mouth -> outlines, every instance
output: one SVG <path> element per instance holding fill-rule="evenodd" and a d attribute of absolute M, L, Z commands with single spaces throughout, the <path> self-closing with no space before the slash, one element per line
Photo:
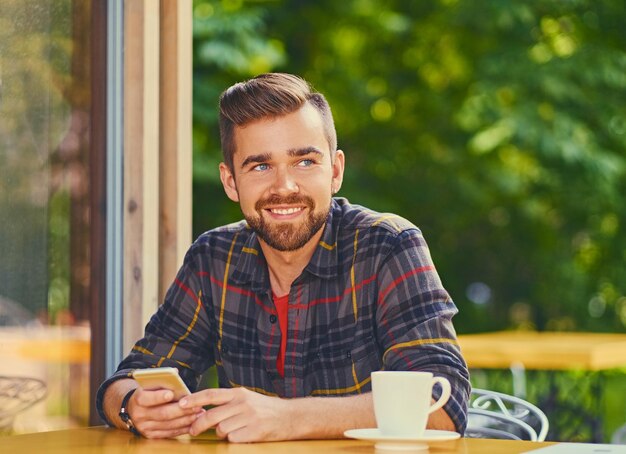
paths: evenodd
<path fill-rule="evenodd" d="M 297 218 L 302 214 L 306 207 L 302 206 L 292 207 L 283 207 L 267 207 L 262 209 L 267 213 L 274 219 L 284 221 Z"/>
<path fill-rule="evenodd" d="M 280 216 L 286 216 L 293 215 L 299 213 L 304 210 L 305 207 L 276 207 L 274 208 L 266 208 L 266 210 L 270 212 L 272 214 Z"/>
<path fill-rule="evenodd" d="M 279 197 L 275 195 L 263 200 L 259 200 L 255 205 L 256 213 L 262 214 L 273 221 L 284 221 L 297 220 L 306 215 L 307 211 L 314 212 L 314 202 L 310 197 L 297 194 L 287 197 Z"/>

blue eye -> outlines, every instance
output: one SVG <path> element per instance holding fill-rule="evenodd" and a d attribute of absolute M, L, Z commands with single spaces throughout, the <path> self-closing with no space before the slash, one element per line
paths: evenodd
<path fill-rule="evenodd" d="M 299 166 L 304 167 L 308 167 L 314 164 L 315 163 L 313 160 L 309 159 L 304 159 L 298 163 Z"/>
<path fill-rule="evenodd" d="M 269 169 L 269 165 L 264 163 L 260 164 L 259 164 L 255 166 L 254 166 L 252 170 L 257 171 L 264 171 Z"/>

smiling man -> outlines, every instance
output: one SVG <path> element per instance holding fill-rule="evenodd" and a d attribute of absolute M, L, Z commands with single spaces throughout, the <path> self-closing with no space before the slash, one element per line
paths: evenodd
<path fill-rule="evenodd" d="M 240 205 L 245 221 L 204 232 L 191 247 L 161 307 L 147 325 L 145 335 L 122 362 L 116 373 L 101 385 L 97 398 L 98 411 L 107 423 L 153 439 L 199 433 L 214 427 L 218 436 L 238 442 L 341 437 L 346 429 L 375 427 L 371 391 L 370 373 L 379 369 L 428 371 L 450 380 L 453 394 L 447 404 L 429 417 L 429 428 L 464 431 L 469 391 L 468 370 L 459 350 L 451 319 L 457 311 L 436 272 L 422 234 L 412 223 L 392 214 L 380 214 L 333 196 L 341 187 L 345 162 L 344 152 L 338 149 L 332 114 L 324 97 L 295 75 L 272 73 L 227 88 L 220 99 L 220 130 L 224 161 L 220 166 L 220 176 L 227 196 Z M 168 390 L 145 391 L 129 376 L 134 369 L 161 366 L 174 366 L 193 392 L 203 371 L 216 364 L 220 388 L 197 391 L 176 403 Z"/>

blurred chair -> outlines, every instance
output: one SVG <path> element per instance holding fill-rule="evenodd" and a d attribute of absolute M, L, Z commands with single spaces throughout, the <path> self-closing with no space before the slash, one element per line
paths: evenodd
<path fill-rule="evenodd" d="M 43 381 L 34 378 L 24 377 L 14 377 L 0 376 L 0 433 L 12 432 L 14 418 L 21 412 L 27 409 L 44 398 L 47 390 L 46 385 Z"/>
<path fill-rule="evenodd" d="M 472 389 L 468 414 L 468 425 L 464 436 L 470 438 L 488 438 L 522 440 L 539 441 L 544 441 L 550 425 L 544 412 L 534 405 L 522 399 L 509 395 L 492 391 L 479 389 Z"/>
<path fill-rule="evenodd" d="M 611 444 L 625 444 L 626 446 L 626 424 L 625 424 L 621 426 L 612 434 L 611 440 Z"/>

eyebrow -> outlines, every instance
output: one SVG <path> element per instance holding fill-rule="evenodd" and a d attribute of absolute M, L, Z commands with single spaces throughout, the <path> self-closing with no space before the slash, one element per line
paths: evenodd
<path fill-rule="evenodd" d="M 252 163 L 261 163 L 269 161 L 271 158 L 271 153 L 261 153 L 263 154 L 258 154 L 249 156 L 243 161 L 240 167 L 242 169 Z"/>
<path fill-rule="evenodd" d="M 305 156 L 311 154 L 317 154 L 323 156 L 323 152 L 316 147 L 312 146 L 301 148 L 295 149 L 291 149 L 287 151 L 287 154 L 292 157 L 298 157 Z"/>
<path fill-rule="evenodd" d="M 287 150 L 288 156 L 293 157 L 299 157 L 314 154 L 318 155 L 323 156 L 323 152 L 316 147 L 312 146 L 307 147 Z M 269 161 L 272 157 L 272 153 L 263 153 L 259 154 L 253 155 L 247 157 L 242 163 L 240 167 L 242 169 L 246 167 L 252 163 L 263 163 Z"/>

